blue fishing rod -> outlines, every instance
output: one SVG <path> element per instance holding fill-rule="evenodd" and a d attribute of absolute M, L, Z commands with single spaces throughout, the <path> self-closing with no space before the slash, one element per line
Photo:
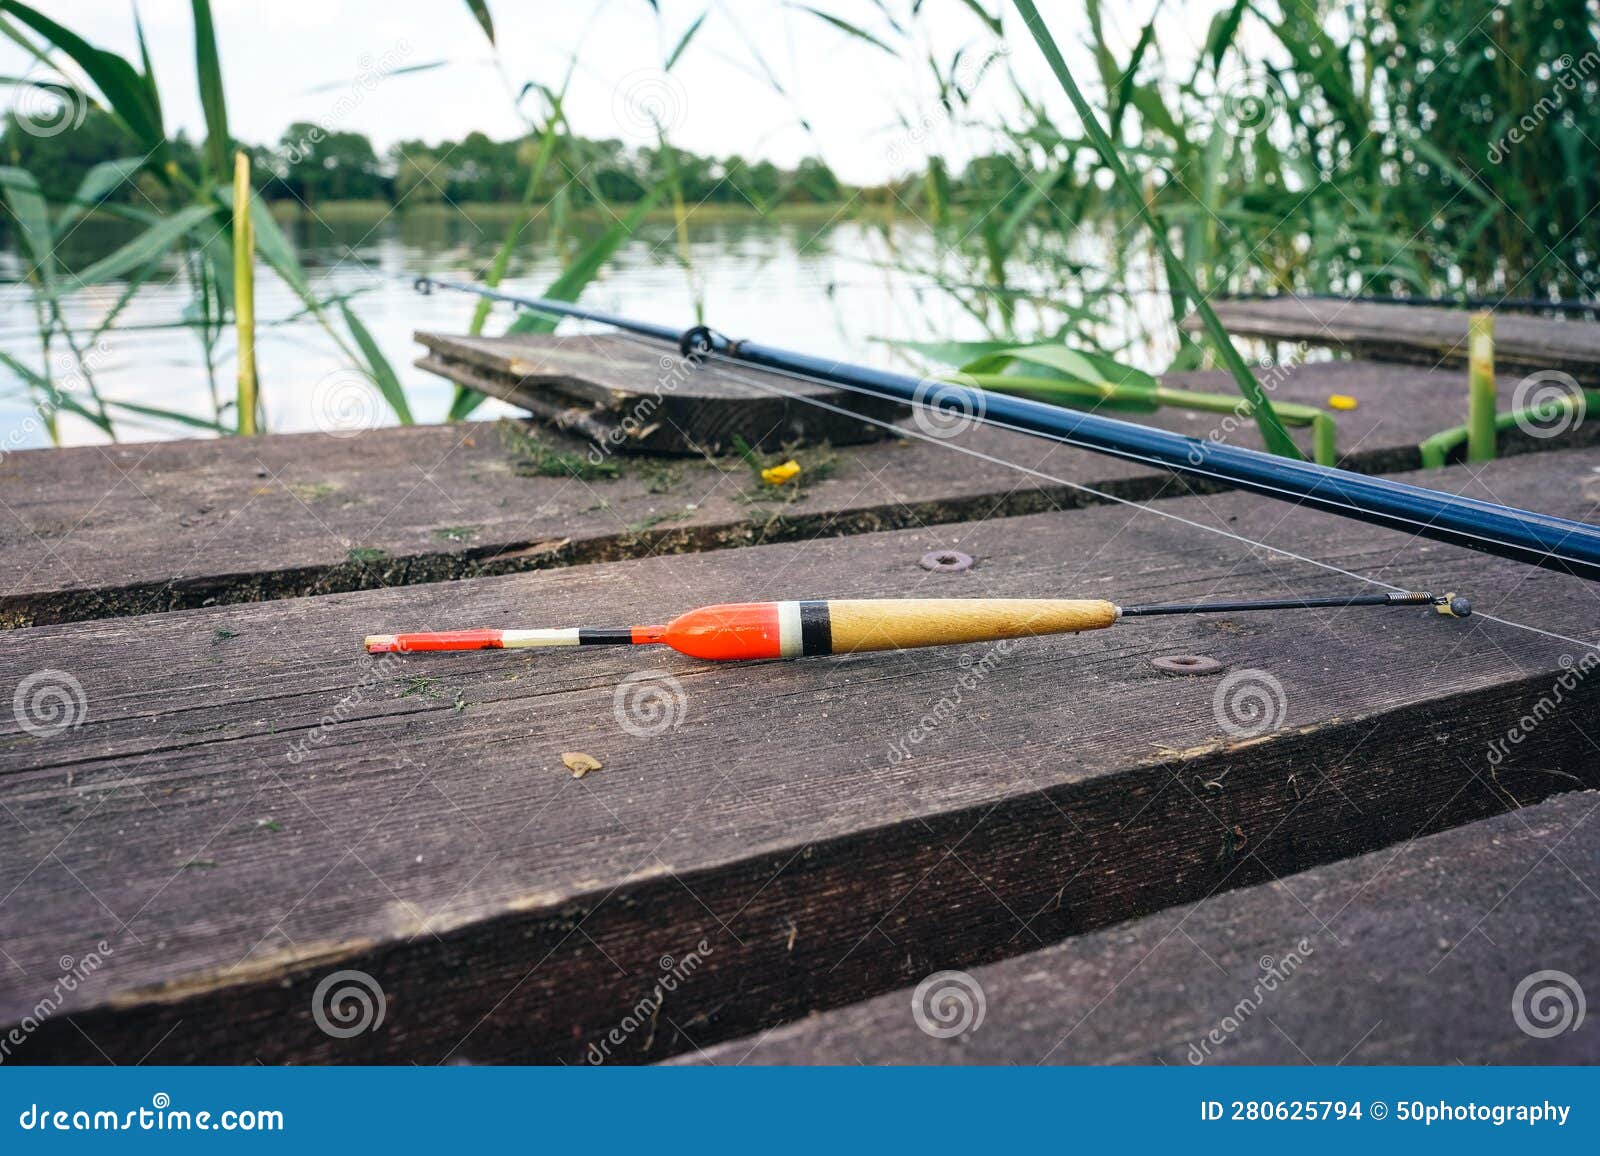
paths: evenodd
<path fill-rule="evenodd" d="M 466 293 L 544 314 L 594 322 L 674 345 L 687 357 L 701 359 L 713 355 L 747 365 L 830 382 L 863 394 L 977 416 L 985 423 L 1059 441 L 1108 456 L 1160 466 L 1179 474 L 1215 478 L 1238 488 L 1366 522 L 1595 581 L 1600 580 L 1600 527 L 1526 510 L 1180 434 L 1094 414 L 948 382 L 928 380 L 729 338 L 703 325 L 684 330 L 641 321 L 561 301 L 518 296 L 472 284 L 419 277 L 414 286 L 424 294 L 437 288 Z"/>

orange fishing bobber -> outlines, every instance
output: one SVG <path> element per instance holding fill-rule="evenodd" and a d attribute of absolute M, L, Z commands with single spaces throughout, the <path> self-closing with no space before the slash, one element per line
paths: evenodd
<path fill-rule="evenodd" d="M 1160 615 L 1367 606 L 1432 606 L 1449 616 L 1464 617 L 1472 612 L 1469 600 L 1452 594 L 1393 593 L 1338 597 L 1126 606 L 1103 600 L 1045 599 L 933 599 L 821 600 L 719 604 L 691 610 L 663 626 L 503 630 L 487 629 L 371 635 L 364 642 L 370 653 L 663 644 L 692 657 L 711 660 L 742 660 L 803 657 L 969 643 L 1108 628 L 1123 618 Z"/>

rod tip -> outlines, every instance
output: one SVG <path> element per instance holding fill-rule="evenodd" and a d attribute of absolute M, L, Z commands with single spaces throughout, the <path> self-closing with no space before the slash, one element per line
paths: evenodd
<path fill-rule="evenodd" d="M 367 653 L 388 653 L 400 650 L 398 636 L 391 634 L 365 636 L 364 645 Z"/>

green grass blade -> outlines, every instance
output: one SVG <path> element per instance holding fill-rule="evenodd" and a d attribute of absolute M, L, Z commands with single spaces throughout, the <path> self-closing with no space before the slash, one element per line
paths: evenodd
<path fill-rule="evenodd" d="M 1179 261 L 1139 187 L 1122 162 L 1116 148 L 1083 95 L 1032 0 L 1013 0 L 1051 69 L 1073 105 L 1088 136 L 1130 204 L 1134 205 L 1163 257 L 1168 273 L 1192 299 L 1206 330 L 1226 368 L 1233 374 L 1244 397 L 1249 401 L 1268 450 L 1283 456 L 1303 460 L 1300 452 L 1277 417 L 1268 398 L 1203 296 L 1188 269 Z"/>
<path fill-rule="evenodd" d="M 143 167 L 144 159 L 136 157 L 102 162 L 93 166 L 84 176 L 70 202 L 59 211 L 54 227 L 55 236 L 59 237 L 70 229 L 77 220 L 125 182 L 131 179 Z"/>
<path fill-rule="evenodd" d="M 835 15 L 807 5 L 791 3 L 786 3 L 785 7 L 811 14 L 847 34 L 879 49 L 892 56 L 897 56 L 896 51 L 882 40 L 858 26 Z"/>
<path fill-rule="evenodd" d="M 467 7 L 482 29 L 491 45 L 495 45 L 495 32 L 491 15 L 486 0 L 465 0 Z"/>
<path fill-rule="evenodd" d="M 402 386 L 392 367 L 365 326 L 345 302 L 341 301 L 340 308 L 347 326 L 366 360 L 371 378 L 402 424 L 413 424 L 413 418 Z"/>
<path fill-rule="evenodd" d="M 210 0 L 192 0 L 192 8 L 199 93 L 207 129 L 203 155 L 210 178 L 214 181 L 223 180 L 231 170 L 229 162 L 229 136 L 226 105 Z"/>
<path fill-rule="evenodd" d="M 665 189 L 658 185 L 636 204 L 625 218 L 615 223 L 578 255 L 545 291 L 542 296 L 554 300 L 571 302 L 576 300 L 622 244 L 630 237 L 648 212 L 654 207 Z M 557 319 L 529 311 L 518 313 L 506 333 L 550 333 L 556 328 Z M 459 386 L 447 417 L 452 421 L 466 419 L 485 399 L 484 395 Z"/>
<path fill-rule="evenodd" d="M 215 209 L 208 205 L 190 205 L 160 220 L 142 234 L 99 261 L 95 262 L 72 277 L 75 287 L 87 287 L 114 279 L 159 257 L 190 231 L 203 224 L 208 228 L 213 227 Z"/>
<path fill-rule="evenodd" d="M 55 267 L 52 232 L 50 227 L 48 209 L 36 179 L 26 170 L 9 166 L 0 167 L 0 192 L 34 261 L 30 272 L 44 287 L 53 284 Z"/>
<path fill-rule="evenodd" d="M 215 421 L 177 411 L 134 403 L 108 399 L 105 404 L 111 408 L 158 420 L 170 422 L 214 433 L 231 433 L 232 430 Z"/>
<path fill-rule="evenodd" d="M 688 28 L 671 51 L 663 66 L 663 71 L 670 71 L 700 29 L 710 12 L 709 7 L 701 13 Z"/>
<path fill-rule="evenodd" d="M 269 208 L 257 193 L 252 193 L 251 211 L 256 251 L 308 306 L 316 301 L 294 247 L 272 217 Z M 225 193 L 224 202 L 231 208 L 231 186 L 222 186 L 218 193 Z"/>
<path fill-rule="evenodd" d="M 96 47 L 19 0 L 0 0 L 0 8 L 44 38 L 74 61 L 96 86 L 116 116 L 123 121 L 143 147 L 166 158 L 166 138 L 158 106 L 152 95 L 153 85 L 123 57 Z"/>

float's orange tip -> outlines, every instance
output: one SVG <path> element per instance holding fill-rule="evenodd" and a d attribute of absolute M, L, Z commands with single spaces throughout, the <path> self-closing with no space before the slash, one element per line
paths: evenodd
<path fill-rule="evenodd" d="M 370 635 L 365 638 L 365 649 L 370 653 L 386 653 L 400 650 L 397 636 L 392 634 L 385 635 Z"/>

